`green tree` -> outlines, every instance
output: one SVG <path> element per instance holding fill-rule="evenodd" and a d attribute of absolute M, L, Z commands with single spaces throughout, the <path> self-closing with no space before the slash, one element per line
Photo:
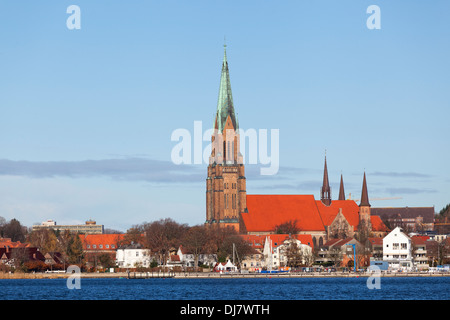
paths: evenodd
<path fill-rule="evenodd" d="M 60 250 L 58 239 L 55 232 L 51 229 L 42 229 L 38 230 L 35 230 L 28 234 L 27 240 L 31 245 L 33 247 L 37 247 L 44 255 L 49 252 L 54 252 Z"/>
<path fill-rule="evenodd" d="M 98 257 L 98 260 L 100 264 L 103 268 L 110 268 L 115 266 L 115 264 L 110 254 L 104 253 Z"/>
<path fill-rule="evenodd" d="M 16 219 L 12 219 L 7 223 L 3 225 L 3 236 L 7 238 L 11 238 L 11 241 L 15 242 L 17 241 L 24 242 L 26 234 L 27 234 L 26 227 L 22 226 L 20 222 Z"/>
<path fill-rule="evenodd" d="M 82 264 L 83 262 L 84 256 L 84 252 L 81 240 L 78 234 L 71 234 L 70 238 L 68 240 L 67 244 L 66 253 L 68 260 L 69 263 L 74 264 Z"/>

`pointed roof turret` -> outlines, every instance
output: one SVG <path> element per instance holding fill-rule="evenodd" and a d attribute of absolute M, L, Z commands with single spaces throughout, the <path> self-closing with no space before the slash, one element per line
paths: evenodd
<path fill-rule="evenodd" d="M 361 198 L 360 207 L 363 206 L 371 206 L 369 202 L 368 191 L 367 187 L 366 176 L 365 171 L 364 173 L 363 182 Z"/>
<path fill-rule="evenodd" d="M 228 64 L 227 60 L 226 51 L 226 44 L 224 44 L 224 54 L 221 75 L 218 100 L 216 117 L 215 122 L 214 129 L 216 129 L 222 133 L 228 116 L 230 116 L 234 129 L 237 130 L 238 128 L 238 122 L 235 113 L 232 95 Z"/>
<path fill-rule="evenodd" d="M 325 205 L 329 206 L 331 203 L 331 189 L 329 183 L 327 166 L 326 157 L 326 153 L 325 155 L 324 173 L 323 180 L 323 184 L 321 190 L 321 200 Z"/>
<path fill-rule="evenodd" d="M 345 194 L 344 190 L 343 177 L 341 173 L 340 187 L 339 192 L 339 196 L 338 200 L 345 200 Z"/>

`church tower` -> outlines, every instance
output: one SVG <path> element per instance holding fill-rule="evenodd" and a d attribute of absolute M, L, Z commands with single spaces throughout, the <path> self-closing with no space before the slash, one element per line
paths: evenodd
<path fill-rule="evenodd" d="M 368 228 L 369 233 L 371 230 L 371 217 L 370 219 L 371 213 L 370 208 L 371 206 L 369 202 L 368 192 L 365 172 L 364 171 L 363 183 L 362 188 L 361 199 L 359 207 L 360 224 L 362 225 L 366 225 Z"/>
<path fill-rule="evenodd" d="M 323 180 L 323 184 L 321 188 L 321 200 L 323 204 L 327 206 L 331 205 L 331 189 L 329 183 L 327 167 L 326 154 L 325 156 L 324 173 Z"/>
<path fill-rule="evenodd" d="M 235 114 L 230 81 L 229 71 L 226 53 L 226 45 L 224 45 L 224 56 L 223 60 L 217 108 L 214 125 L 214 131 L 211 138 L 212 144 L 212 148 L 210 157 L 206 182 L 206 223 L 213 224 L 217 223 L 222 226 L 231 225 L 239 232 L 239 223 L 240 213 L 246 211 L 246 181 L 242 154 L 240 152 L 240 141 L 238 120 Z"/>
<path fill-rule="evenodd" d="M 345 200 L 345 193 L 344 188 L 343 177 L 341 173 L 340 186 L 339 192 L 339 196 L 338 200 Z"/>

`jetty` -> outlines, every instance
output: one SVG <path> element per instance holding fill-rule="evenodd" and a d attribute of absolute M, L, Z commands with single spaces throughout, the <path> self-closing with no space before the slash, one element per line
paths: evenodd
<path fill-rule="evenodd" d="M 163 278 L 161 279 L 167 278 L 171 278 L 175 277 L 175 273 L 173 272 L 128 272 L 127 274 L 127 278 L 130 279 L 142 279 L 159 278 Z"/>

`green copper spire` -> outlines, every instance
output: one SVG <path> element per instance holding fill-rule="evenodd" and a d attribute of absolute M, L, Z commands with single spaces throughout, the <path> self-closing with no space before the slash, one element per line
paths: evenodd
<path fill-rule="evenodd" d="M 233 101 L 231 87 L 229 72 L 226 53 L 226 44 L 224 44 L 224 55 L 221 76 L 217 109 L 216 120 L 214 128 L 222 132 L 226 121 L 229 115 L 230 116 L 234 129 L 237 130 L 238 129 L 237 120 L 235 114 Z"/>

